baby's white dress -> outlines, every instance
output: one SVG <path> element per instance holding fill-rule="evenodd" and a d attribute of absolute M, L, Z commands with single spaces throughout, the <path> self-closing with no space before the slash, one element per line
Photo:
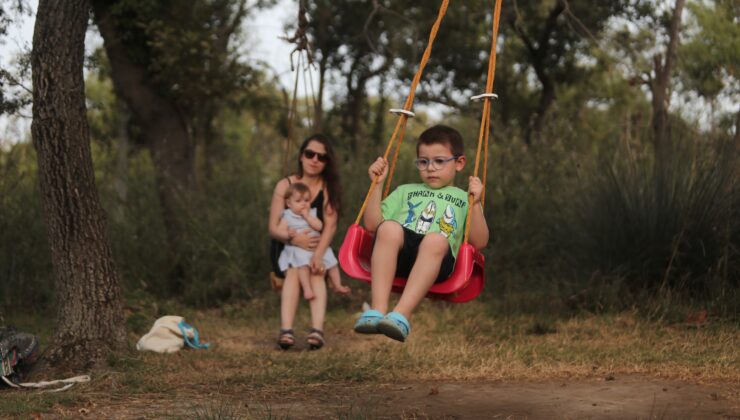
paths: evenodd
<path fill-rule="evenodd" d="M 284 271 L 291 267 L 296 267 L 308 266 L 312 257 L 314 252 L 292 245 L 286 244 L 278 259 L 278 263 L 281 270 Z M 321 234 L 312 229 L 304 218 L 288 208 L 283 211 L 282 217 L 287 220 L 289 228 L 293 229 L 299 232 L 307 230 L 312 230 L 307 234 L 318 236 Z M 327 248 L 326 252 L 324 253 L 323 260 L 324 265 L 327 270 L 337 265 L 338 262 L 331 248 Z M 316 216 L 316 208 L 312 208 L 308 211 L 312 216 Z"/>

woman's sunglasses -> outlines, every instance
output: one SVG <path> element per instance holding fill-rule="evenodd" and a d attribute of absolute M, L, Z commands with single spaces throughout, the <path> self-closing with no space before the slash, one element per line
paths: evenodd
<path fill-rule="evenodd" d="M 324 162 L 324 163 L 328 161 L 328 155 L 325 153 L 319 153 L 309 149 L 305 149 L 303 152 L 304 157 L 308 159 L 312 159 L 317 156 L 319 162 Z"/>

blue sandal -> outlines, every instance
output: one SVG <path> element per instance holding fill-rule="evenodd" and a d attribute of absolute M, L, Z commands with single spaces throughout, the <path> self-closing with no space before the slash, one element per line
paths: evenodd
<path fill-rule="evenodd" d="M 410 331 L 410 325 L 407 319 L 401 314 L 397 312 L 390 312 L 377 323 L 377 331 L 387 336 L 388 337 L 398 341 L 404 342 Z"/>
<path fill-rule="evenodd" d="M 358 333 L 365 334 L 378 334 L 379 332 L 377 328 L 378 324 L 384 315 L 380 311 L 370 309 L 362 313 L 361 317 L 357 320 L 354 326 L 354 331 Z"/>

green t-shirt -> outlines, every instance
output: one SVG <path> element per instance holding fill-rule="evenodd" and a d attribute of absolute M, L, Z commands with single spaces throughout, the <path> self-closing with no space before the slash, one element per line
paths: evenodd
<path fill-rule="evenodd" d="M 463 190 L 453 186 L 449 186 L 437 189 L 432 189 L 424 183 L 400 185 L 382 201 L 381 206 L 382 215 L 384 220 L 394 220 L 406 228 L 418 233 L 423 234 L 438 232 L 447 237 L 454 257 L 456 258 L 460 244 L 464 235 L 464 228 L 467 215 L 468 200 L 467 193 Z"/>

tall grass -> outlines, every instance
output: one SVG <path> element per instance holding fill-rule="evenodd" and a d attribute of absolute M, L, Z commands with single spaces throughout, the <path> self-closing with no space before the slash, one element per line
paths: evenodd
<path fill-rule="evenodd" d="M 249 150 L 250 138 L 230 139 L 222 145 L 224 158 L 220 158 L 207 176 L 203 176 L 197 189 L 188 194 L 187 203 L 179 209 L 186 230 L 178 247 L 187 269 L 181 281 L 183 285 L 181 292 L 175 293 L 167 288 L 174 263 L 170 255 L 160 206 L 154 184 L 154 171 L 148 153 L 143 150 L 130 154 L 125 182 L 129 191 L 123 201 L 115 187 L 115 149 L 96 147 L 95 160 L 103 204 L 110 216 L 109 222 L 113 249 L 122 283 L 126 290 L 138 296 L 143 292 L 159 299 L 177 298 L 188 304 L 202 307 L 215 305 L 231 299 L 245 299 L 270 287 L 266 275 L 262 278 L 254 273 L 268 273 L 266 218 L 271 197 L 271 187 L 265 180 L 263 161 Z"/>
<path fill-rule="evenodd" d="M 36 170 L 36 157 L 33 147 L 29 144 L 14 144 L 7 150 L 0 149 L 0 308 L 21 307 L 37 310 L 48 306 L 53 296 L 53 285 L 50 280 L 52 269 L 49 248 L 47 243 Z"/>
<path fill-rule="evenodd" d="M 582 278 L 596 279 L 596 286 L 617 287 L 622 305 L 634 304 L 644 297 L 671 296 L 717 305 L 720 312 L 729 313 L 738 309 L 738 287 L 740 283 L 740 186 L 739 159 L 729 145 L 704 143 L 694 139 L 690 146 L 683 142 L 678 143 L 669 161 L 658 162 L 646 157 L 616 158 L 599 166 L 562 212 L 562 219 L 555 229 L 559 253 Z"/>

